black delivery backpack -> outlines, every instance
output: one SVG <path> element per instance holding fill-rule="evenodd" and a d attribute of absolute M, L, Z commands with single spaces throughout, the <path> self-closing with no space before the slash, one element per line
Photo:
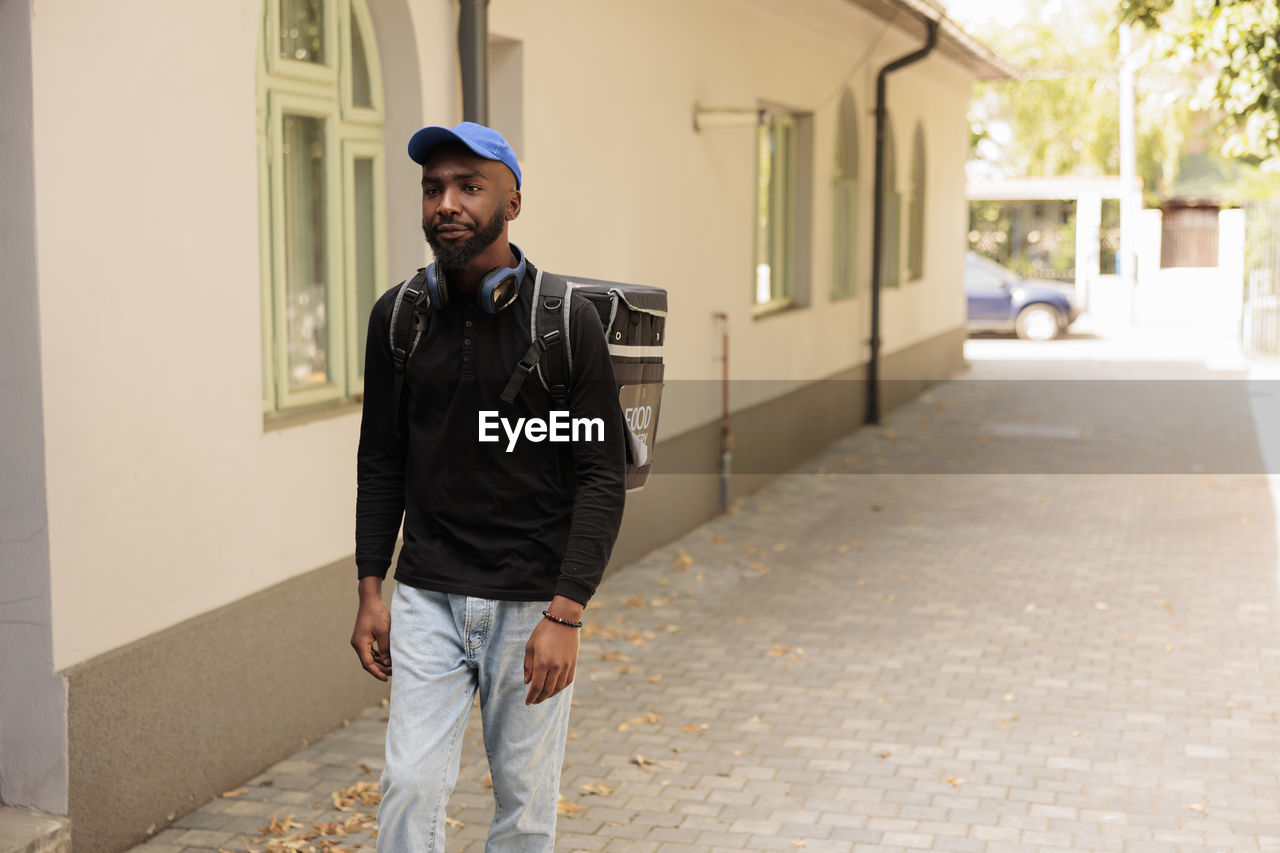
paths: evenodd
<path fill-rule="evenodd" d="M 667 292 L 663 288 L 565 276 L 567 300 L 574 292 L 582 294 L 596 309 L 603 326 L 619 391 L 619 399 L 628 431 L 628 449 L 626 485 L 629 491 L 642 488 L 652 467 L 664 372 L 663 357 L 664 329 L 667 312 Z M 546 287 L 550 277 L 544 277 L 542 284 Z M 539 290 L 535 289 L 535 305 Z"/>
<path fill-rule="evenodd" d="M 579 292 L 597 311 L 605 334 L 628 434 L 626 484 L 628 492 L 644 486 L 652 466 L 663 383 L 663 345 L 668 293 L 662 288 L 551 274 L 536 270 L 530 322 L 531 345 L 515 367 L 500 399 L 509 405 L 514 400 L 528 375 L 535 372 L 559 409 L 568 408 L 568 383 L 572 368 L 573 348 L 568 321 L 572 295 Z M 400 285 L 392 312 L 390 342 L 395 364 L 393 387 L 393 420 L 398 436 L 406 365 L 426 328 L 430 305 L 421 282 L 425 277 L 425 268 Z"/>

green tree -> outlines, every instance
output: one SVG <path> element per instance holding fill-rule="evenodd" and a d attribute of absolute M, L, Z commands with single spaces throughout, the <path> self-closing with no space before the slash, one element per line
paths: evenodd
<path fill-rule="evenodd" d="M 1207 64 L 1211 70 L 1205 75 L 1192 107 L 1217 113 L 1224 155 L 1259 164 L 1268 172 L 1280 172 L 1280 3 L 1275 0 L 1120 0 L 1120 19 L 1141 25 L 1160 43 L 1166 56 L 1173 57 L 1186 66 L 1196 63 Z"/>
<path fill-rule="evenodd" d="M 970 104 L 971 152 L 983 171 L 1000 176 L 1111 176 L 1119 173 L 1119 140 L 1118 41 L 1113 0 L 1078 0 L 1069 4 L 1050 0 L 1028 0 L 1018 18 L 973 26 L 974 34 L 1025 71 L 1021 80 L 980 83 Z M 1171 183 L 1190 119 L 1185 103 L 1193 86 L 1185 77 L 1162 69 L 1138 77 L 1136 122 L 1138 173 L 1152 196 Z"/>

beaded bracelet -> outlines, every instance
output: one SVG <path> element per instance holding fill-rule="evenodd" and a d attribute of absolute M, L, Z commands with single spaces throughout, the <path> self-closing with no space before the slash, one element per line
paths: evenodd
<path fill-rule="evenodd" d="M 580 621 L 577 622 L 566 620 L 551 614 L 546 610 L 542 611 L 543 616 L 552 621 L 559 624 L 579 629 L 583 628 L 583 623 Z"/>

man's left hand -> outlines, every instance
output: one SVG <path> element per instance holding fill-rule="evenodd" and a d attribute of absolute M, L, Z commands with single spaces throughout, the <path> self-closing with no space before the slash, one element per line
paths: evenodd
<path fill-rule="evenodd" d="M 579 648 L 579 629 L 559 624 L 545 617 L 534 630 L 526 646 L 524 665 L 524 681 L 531 686 L 525 700 L 527 705 L 538 704 L 556 695 L 572 683 L 575 675 Z M 582 605 L 562 596 L 555 596 L 548 610 L 551 614 L 569 621 L 581 621 Z"/>

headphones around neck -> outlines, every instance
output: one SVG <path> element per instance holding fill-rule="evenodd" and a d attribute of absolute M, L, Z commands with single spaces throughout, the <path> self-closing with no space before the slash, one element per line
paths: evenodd
<path fill-rule="evenodd" d="M 525 256 L 515 244 L 509 245 L 519 261 L 514 268 L 498 267 L 490 270 L 483 278 L 476 294 L 477 303 L 481 309 L 490 314 L 497 314 L 516 300 L 526 269 Z M 443 271 L 433 262 L 427 268 L 426 291 L 432 308 L 443 309 L 449 304 L 450 296 Z"/>

